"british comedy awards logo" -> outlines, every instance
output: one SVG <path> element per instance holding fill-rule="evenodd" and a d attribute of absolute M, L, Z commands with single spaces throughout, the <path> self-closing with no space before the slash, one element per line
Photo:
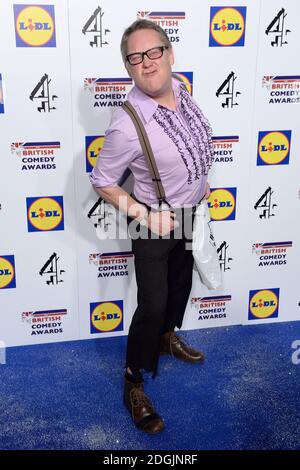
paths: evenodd
<path fill-rule="evenodd" d="M 252 253 L 255 254 L 258 260 L 258 268 L 272 267 L 287 266 L 287 253 L 291 249 L 293 245 L 292 241 L 283 241 L 281 242 L 276 242 L 254 243 L 252 246 Z"/>
<path fill-rule="evenodd" d="M 98 269 L 98 278 L 124 277 L 128 276 L 129 272 L 129 265 L 128 261 L 133 259 L 133 252 L 114 252 L 112 253 L 94 253 L 89 255 L 89 263 L 95 265 Z"/>
<path fill-rule="evenodd" d="M 117 300 L 115 301 L 110 301 L 94 303 L 90 303 L 90 330 L 91 334 L 99 333 L 103 333 L 115 331 L 123 331 L 123 300 Z"/>
<path fill-rule="evenodd" d="M 197 310 L 199 315 L 198 320 L 213 320 L 226 319 L 228 315 L 227 314 L 227 303 L 231 301 L 231 295 L 226 295 L 222 296 L 196 297 L 191 298 L 191 306 Z"/>
<path fill-rule="evenodd" d="M 279 300 L 280 288 L 273 288 L 271 289 L 251 290 L 249 293 L 249 299 L 248 320 L 262 320 L 270 318 L 277 318 L 279 311 Z"/>
<path fill-rule="evenodd" d="M 103 146 L 105 137 L 104 135 L 99 135 L 101 136 L 86 136 L 85 138 L 86 160 L 86 172 L 91 172 L 95 166 L 98 156 Z"/>
<path fill-rule="evenodd" d="M 30 197 L 26 198 L 27 214 L 28 232 L 38 232 L 55 231 L 64 230 L 64 221 L 63 198 L 62 196 L 45 196 L 43 197 Z"/>
<path fill-rule="evenodd" d="M 236 147 L 239 142 L 239 136 L 213 136 L 212 139 L 213 147 L 214 151 L 213 160 L 214 163 L 222 163 L 224 164 L 233 163 L 236 152 Z"/>
<path fill-rule="evenodd" d="M 294 75 L 296 76 L 264 76 L 262 80 L 262 86 L 267 89 L 268 93 L 268 104 L 294 104 L 300 102 L 300 76 Z"/>
<path fill-rule="evenodd" d="M 2 75 L 0 72 L 0 114 L 3 114 L 4 112 L 4 98 L 2 82 Z"/>
<path fill-rule="evenodd" d="M 258 139 L 257 166 L 273 165 L 289 165 L 291 138 L 291 130 L 285 130 L 287 131 L 280 130 L 282 131 L 267 131 L 259 132 Z"/>
<path fill-rule="evenodd" d="M 58 309 L 54 310 L 34 311 L 22 312 L 22 320 L 29 328 L 31 336 L 52 336 L 64 333 L 63 324 L 64 320 L 67 314 L 67 309 Z"/>
<path fill-rule="evenodd" d="M 88 90 L 91 94 L 93 98 L 93 107 L 115 107 L 122 106 L 131 87 L 133 82 L 131 78 L 84 78 L 84 90 Z"/>
<path fill-rule="evenodd" d="M 211 7 L 210 14 L 210 23 L 209 46 L 213 47 L 244 46 L 245 40 L 246 18 L 246 7 Z"/>
<path fill-rule="evenodd" d="M 51 142 L 27 142 L 23 143 L 21 142 L 11 143 L 11 153 L 17 156 L 22 163 L 21 168 L 22 171 L 36 171 L 41 170 L 45 171 L 52 170 L 56 169 L 56 162 L 57 152 L 60 148 L 60 142 L 56 141 Z"/>
<path fill-rule="evenodd" d="M 19 4 L 14 6 L 15 29 L 16 43 L 16 47 L 56 47 L 55 24 L 54 5 L 29 5 Z"/>
<path fill-rule="evenodd" d="M 162 27 L 168 36 L 171 43 L 176 43 L 180 42 L 181 38 L 181 26 L 186 17 L 184 12 L 174 12 L 144 11 L 138 11 L 137 16 L 138 19 L 145 19 L 153 22 L 158 25 Z"/>
<path fill-rule="evenodd" d="M 15 255 L 0 255 L 0 289 L 15 288 L 16 286 L 15 262 L 14 256 Z"/>
<path fill-rule="evenodd" d="M 235 220 L 236 210 L 236 198 L 237 188 L 211 188 L 211 192 L 210 196 L 208 200 L 208 205 L 212 221 L 216 221 Z"/>

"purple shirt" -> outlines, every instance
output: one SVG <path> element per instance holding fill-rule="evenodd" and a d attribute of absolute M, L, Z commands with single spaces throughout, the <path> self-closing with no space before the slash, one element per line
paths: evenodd
<path fill-rule="evenodd" d="M 195 205 L 203 196 L 205 192 L 208 171 L 211 165 L 213 152 L 210 125 L 193 99 L 182 84 L 173 77 L 172 84 L 177 107 L 173 110 L 160 105 L 154 100 L 144 93 L 136 85 L 129 93 L 127 98 L 136 110 L 144 125 L 150 141 L 165 192 L 168 203 L 173 207 L 178 207 L 186 205 Z M 106 131 L 104 144 L 90 177 L 91 183 L 97 187 L 111 187 L 116 186 L 127 168 L 131 170 L 134 177 L 134 195 L 140 201 L 153 206 L 157 206 L 157 199 L 154 185 L 133 123 L 128 115 L 123 109 L 119 107 L 114 113 L 110 126 Z"/>

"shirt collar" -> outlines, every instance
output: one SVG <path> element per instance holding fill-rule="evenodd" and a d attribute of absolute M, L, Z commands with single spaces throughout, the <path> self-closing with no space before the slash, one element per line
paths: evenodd
<path fill-rule="evenodd" d="M 128 97 L 132 103 L 138 106 L 145 123 L 147 124 L 150 120 L 157 109 L 159 105 L 155 100 L 150 97 L 135 85 L 129 93 Z M 178 98 L 181 85 L 180 81 L 172 77 L 172 86 L 177 104 L 178 104 Z"/>

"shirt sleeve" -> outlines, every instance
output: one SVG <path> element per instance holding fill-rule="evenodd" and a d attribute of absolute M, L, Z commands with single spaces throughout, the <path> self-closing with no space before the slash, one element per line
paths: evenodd
<path fill-rule="evenodd" d="M 135 149 L 132 141 L 127 136 L 125 133 L 118 129 L 108 129 L 105 135 L 104 144 L 100 152 L 95 166 L 90 176 L 90 182 L 96 187 L 110 187 L 117 186 L 123 175 L 126 170 L 135 157 Z"/>

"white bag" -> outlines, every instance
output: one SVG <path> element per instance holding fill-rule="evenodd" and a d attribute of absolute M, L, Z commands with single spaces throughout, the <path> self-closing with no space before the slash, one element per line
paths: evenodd
<path fill-rule="evenodd" d="M 205 201 L 204 199 L 198 206 L 195 212 L 193 230 L 193 239 L 192 246 L 195 265 L 198 271 L 203 284 L 210 289 L 216 289 L 221 286 L 222 282 L 220 265 L 216 247 L 210 224 L 211 219 L 206 199 Z"/>

